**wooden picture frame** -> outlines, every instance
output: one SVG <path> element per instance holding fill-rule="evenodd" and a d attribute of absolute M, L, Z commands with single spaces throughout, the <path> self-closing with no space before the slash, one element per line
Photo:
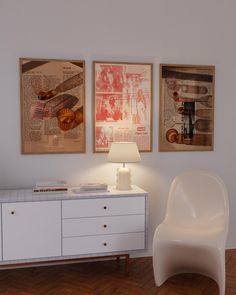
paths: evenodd
<path fill-rule="evenodd" d="M 213 150 L 214 125 L 214 98 L 215 76 L 215 67 L 211 65 L 184 65 L 160 64 L 160 86 L 159 123 L 159 151 L 163 152 L 176 151 L 209 151 Z"/>
<path fill-rule="evenodd" d="M 94 112 L 94 152 L 108 152 L 110 146 L 113 141 L 133 141 L 137 143 L 140 152 L 148 152 L 152 151 L 152 72 L 153 67 L 151 63 L 110 62 L 98 61 L 93 61 L 93 70 Z"/>
<path fill-rule="evenodd" d="M 62 153 L 85 153 L 85 61 L 81 60 L 34 59 L 30 58 L 20 58 L 20 75 L 21 97 L 21 120 L 22 154 L 39 154 Z"/>

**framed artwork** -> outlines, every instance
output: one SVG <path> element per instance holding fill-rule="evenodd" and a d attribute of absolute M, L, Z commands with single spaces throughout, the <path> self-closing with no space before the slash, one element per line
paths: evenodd
<path fill-rule="evenodd" d="M 22 151 L 23 154 L 73 153 L 85 153 L 85 62 L 80 60 L 56 60 L 21 58 L 20 63 L 21 89 L 21 121 Z"/>
<path fill-rule="evenodd" d="M 215 66 L 183 65 L 178 65 L 160 64 L 160 110 L 159 117 L 160 121 L 159 128 L 159 151 L 208 151 L 213 150 L 214 118 L 214 90 Z"/>
<path fill-rule="evenodd" d="M 93 61 L 94 85 L 94 152 L 107 152 L 112 142 L 128 141 L 132 141 L 136 142 L 140 151 L 150 152 L 152 148 L 152 64 L 148 63 L 104 62 Z"/>

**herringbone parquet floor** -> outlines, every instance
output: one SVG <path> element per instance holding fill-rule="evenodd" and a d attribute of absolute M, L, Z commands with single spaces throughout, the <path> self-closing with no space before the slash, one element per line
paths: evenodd
<path fill-rule="evenodd" d="M 5 270 L 0 271 L 0 294 L 3 295 L 96 295 L 218 295 L 218 288 L 216 283 L 211 279 L 200 275 L 192 274 L 187 274 L 175 276 L 171 278 L 158 289 L 154 283 L 151 257 L 145 258 L 130 259 L 130 276 L 124 275 L 124 262 L 121 261 L 119 270 L 116 270 L 116 265 L 115 261 L 103 261 L 79 263 L 67 265 L 47 266 L 32 268 Z M 226 295 L 236 295 L 236 250 L 227 250 L 226 255 L 226 270 L 227 274 Z"/>

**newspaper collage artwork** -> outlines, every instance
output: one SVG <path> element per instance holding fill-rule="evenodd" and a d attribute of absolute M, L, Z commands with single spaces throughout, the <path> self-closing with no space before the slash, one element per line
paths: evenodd
<path fill-rule="evenodd" d="M 117 63 L 101 62 L 94 62 L 94 110 L 95 114 L 94 139 L 94 152 L 104 152 L 108 151 L 110 146 L 113 141 L 135 141 L 140 151 L 151 151 L 151 140 L 152 136 L 151 131 L 152 90 L 152 64 Z"/>
<path fill-rule="evenodd" d="M 208 151 L 213 149 L 213 134 L 214 112 L 214 66 L 161 65 L 160 90 L 160 124 L 159 151 Z"/>
<path fill-rule="evenodd" d="M 85 152 L 84 103 L 85 105 L 84 88 L 84 61 L 50 60 L 21 59 L 21 92 L 22 120 L 22 153 L 28 154 L 47 153 L 64 153 Z"/>
<path fill-rule="evenodd" d="M 77 60 L 36 59 L 20 58 L 21 87 L 21 122 L 22 154 L 62 153 L 85 153 L 85 61 Z M 94 152 L 108 152 L 112 142 L 136 142 L 140 152 L 152 152 L 152 89 L 153 63 L 148 63 L 93 61 L 93 96 L 94 136 L 93 140 Z M 215 66 L 160 64 L 159 139 L 159 151 L 163 152 L 170 151 L 208 151 L 213 150 L 214 120 L 214 96 Z"/>

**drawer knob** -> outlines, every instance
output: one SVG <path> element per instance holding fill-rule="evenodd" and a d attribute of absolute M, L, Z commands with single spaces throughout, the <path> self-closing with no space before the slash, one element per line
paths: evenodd
<path fill-rule="evenodd" d="M 105 246 L 107 246 L 107 243 L 105 242 L 102 244 Z"/>
<path fill-rule="evenodd" d="M 107 206 L 103 206 L 103 209 L 106 210 L 107 208 Z"/>
<path fill-rule="evenodd" d="M 107 225 L 105 224 L 102 226 L 105 228 L 107 228 Z"/>
<path fill-rule="evenodd" d="M 14 215 L 15 213 L 15 211 L 11 211 L 11 215 Z"/>

